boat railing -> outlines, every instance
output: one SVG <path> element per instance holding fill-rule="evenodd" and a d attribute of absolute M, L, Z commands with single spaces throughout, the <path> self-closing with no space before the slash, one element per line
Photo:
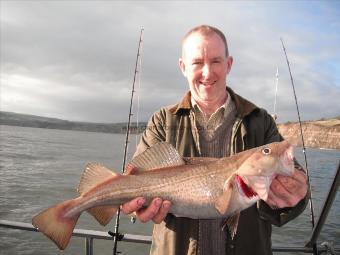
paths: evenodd
<path fill-rule="evenodd" d="M 93 241 L 96 239 L 109 240 L 113 241 L 113 236 L 108 233 L 108 232 L 92 230 L 80 229 L 74 229 L 72 236 L 81 237 L 85 239 L 85 245 L 86 255 L 93 255 L 93 249 L 94 245 Z M 29 223 L 20 222 L 4 220 L 0 220 L 0 227 L 23 230 L 28 231 L 39 232 L 39 230 Z M 151 236 L 139 235 L 129 234 L 119 235 L 118 241 L 129 242 L 144 244 L 151 244 Z"/>
<path fill-rule="evenodd" d="M 94 240 L 99 239 L 112 241 L 114 237 L 107 232 L 91 230 L 81 229 L 74 229 L 72 236 L 81 237 L 85 239 L 85 255 L 93 255 L 94 244 Z M 16 221 L 0 220 L 0 227 L 23 230 L 28 231 L 39 232 L 39 230 L 29 223 L 17 222 Z M 121 234 L 117 240 L 124 242 L 128 242 L 151 245 L 151 236 L 142 235 L 126 234 Z M 281 247 L 275 246 L 271 248 L 273 252 L 292 252 L 313 253 L 313 247 Z M 325 242 L 318 247 L 318 254 L 336 254 L 340 253 L 340 248 L 334 249 L 332 246 Z"/>

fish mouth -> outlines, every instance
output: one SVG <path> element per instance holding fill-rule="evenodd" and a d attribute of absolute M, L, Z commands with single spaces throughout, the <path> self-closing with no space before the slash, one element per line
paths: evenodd
<path fill-rule="evenodd" d="M 239 188 L 246 197 L 250 198 L 257 197 L 258 195 L 243 179 L 240 175 L 236 175 L 236 181 L 238 185 Z"/>
<path fill-rule="evenodd" d="M 279 172 L 283 175 L 286 175 L 290 176 L 293 174 L 294 170 L 294 161 L 293 146 L 289 146 L 285 151 L 282 156 L 281 159 L 282 169 L 283 170 Z"/>
<path fill-rule="evenodd" d="M 286 150 L 284 154 L 284 157 L 287 162 L 289 162 L 293 161 L 294 157 L 293 152 L 293 146 L 289 146 Z"/>
<path fill-rule="evenodd" d="M 257 176 L 252 175 L 248 176 L 242 176 L 242 178 L 241 178 L 243 182 L 246 186 L 240 186 L 243 184 L 239 184 L 240 187 L 245 187 L 247 188 L 242 190 L 247 197 L 250 198 L 255 195 L 259 198 L 265 201 L 267 200 L 268 196 L 268 194 L 272 180 L 275 176 L 274 175 L 270 176 Z"/>

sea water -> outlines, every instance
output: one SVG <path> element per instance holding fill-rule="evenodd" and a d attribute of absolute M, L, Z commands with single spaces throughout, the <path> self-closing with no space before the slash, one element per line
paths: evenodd
<path fill-rule="evenodd" d="M 33 215 L 54 204 L 76 196 L 76 190 L 81 174 L 87 162 L 99 162 L 116 171 L 121 171 L 123 160 L 125 135 L 34 128 L 7 126 L 0 126 L 0 220 L 6 220 L 30 223 Z M 316 217 L 318 216 L 340 159 L 340 151 L 329 150 L 307 149 L 307 156 L 311 178 L 314 206 Z M 0 228 L 0 255 L 19 254 L 38 254 L 46 255 L 59 254 L 59 250 L 53 243 L 40 233 Z M 273 246 L 304 246 L 311 234 L 310 212 L 308 207 L 299 217 L 280 228 L 273 227 Z M 340 245 L 340 199 L 337 195 L 319 239 L 319 243 L 325 241 L 332 242 L 338 246 Z M 151 235 L 152 231 L 152 224 L 130 223 L 130 218 L 123 215 L 120 226 L 120 233 Z M 114 220 L 107 227 L 102 227 L 88 214 L 84 213 L 80 218 L 76 228 L 106 231 L 114 229 Z M 118 249 L 122 254 L 148 254 L 150 245 L 119 242 Z M 69 245 L 63 254 L 85 254 L 84 239 L 79 237 L 72 237 Z M 94 240 L 94 254 L 112 254 L 113 241 Z M 135 139 L 132 135 L 127 159 L 130 159 L 135 149 Z M 303 155 L 298 147 L 295 152 L 296 156 L 303 165 Z"/>

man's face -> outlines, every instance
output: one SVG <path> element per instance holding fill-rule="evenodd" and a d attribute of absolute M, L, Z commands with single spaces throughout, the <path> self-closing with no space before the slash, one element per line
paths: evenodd
<path fill-rule="evenodd" d="M 225 98 L 226 93 L 225 89 L 226 83 L 226 77 L 230 71 L 232 63 L 232 57 L 226 57 L 225 45 L 220 37 L 216 34 L 205 36 L 198 33 L 194 33 L 185 40 L 183 47 L 182 57 L 179 61 L 180 67 L 183 74 L 187 79 L 188 81 L 191 93 L 197 103 L 203 102 L 204 103 L 215 102 L 223 97 Z"/>

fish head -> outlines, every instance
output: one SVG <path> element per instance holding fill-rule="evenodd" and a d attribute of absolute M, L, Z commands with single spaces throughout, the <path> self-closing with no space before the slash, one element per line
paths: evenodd
<path fill-rule="evenodd" d="M 249 155 L 240 166 L 236 173 L 238 177 L 236 180 L 238 186 L 245 196 L 249 197 L 257 196 L 263 200 L 267 200 L 268 194 L 272 180 L 279 174 L 289 176 L 294 173 L 293 148 L 287 141 L 282 141 L 269 144 L 250 150 Z"/>

